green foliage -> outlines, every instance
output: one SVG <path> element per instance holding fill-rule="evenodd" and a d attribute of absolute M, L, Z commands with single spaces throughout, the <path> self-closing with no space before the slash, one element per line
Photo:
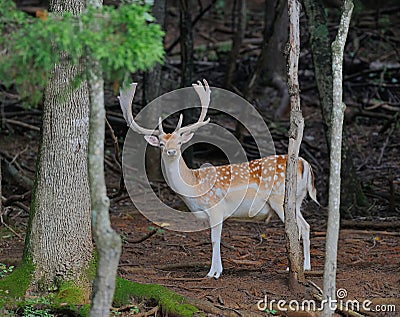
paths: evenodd
<path fill-rule="evenodd" d="M 326 24 L 321 24 L 317 26 L 315 30 L 315 37 L 320 38 L 325 37 L 329 37 L 329 33 L 328 28 Z"/>
<path fill-rule="evenodd" d="M 100 9 L 90 7 L 78 17 L 68 13 L 61 15 L 45 14 L 39 19 L 30 17 L 18 11 L 12 0 L 3 0 L 0 6 L 0 30 L 2 35 L 0 42 L 0 73 L 1 82 L 7 86 L 14 84 L 19 88 L 19 92 L 29 96 L 41 91 L 49 78 L 54 65 L 65 59 L 75 64 L 86 59 L 95 59 L 99 61 L 107 79 L 122 81 L 126 73 L 150 68 L 156 62 L 161 62 L 163 55 L 162 37 L 163 33 L 158 25 L 153 22 L 153 18 L 149 12 L 149 5 L 125 4 L 117 8 L 105 6 Z M 86 78 L 87 74 L 82 74 L 75 84 Z"/>
<path fill-rule="evenodd" d="M 162 286 L 154 284 L 142 284 L 136 283 L 117 277 L 116 280 L 116 284 L 114 296 L 114 306 L 120 306 L 129 304 L 133 298 L 151 300 L 155 300 L 161 307 L 164 312 L 168 314 L 186 317 L 192 316 L 198 312 L 198 309 L 191 305 L 185 303 L 185 298 L 173 292 Z"/>
<path fill-rule="evenodd" d="M 49 307 L 51 303 L 48 297 L 38 297 L 36 298 L 26 298 L 21 304 L 22 313 L 22 317 L 53 317 L 55 316 L 51 311 Z"/>
<path fill-rule="evenodd" d="M 2 278 L 6 275 L 13 272 L 14 266 L 7 266 L 6 264 L 0 263 L 0 278 Z"/>

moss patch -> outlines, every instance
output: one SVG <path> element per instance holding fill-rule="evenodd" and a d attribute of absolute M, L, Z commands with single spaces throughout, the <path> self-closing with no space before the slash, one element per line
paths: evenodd
<path fill-rule="evenodd" d="M 25 262 L 18 267 L 10 274 L 1 279 L 0 280 L 0 297 L 2 298 L 6 297 L 18 299 L 16 298 L 22 298 L 25 294 L 26 290 L 28 289 L 31 278 L 34 268 L 33 264 L 29 262 Z"/>
<path fill-rule="evenodd" d="M 114 296 L 114 306 L 120 306 L 129 304 L 133 298 L 151 300 L 156 301 L 160 306 L 163 312 L 168 314 L 170 316 L 176 316 L 189 317 L 199 312 L 197 308 L 186 303 L 184 297 L 173 292 L 162 286 L 154 284 L 142 284 L 131 282 L 118 277 L 116 279 L 116 284 Z"/>
<path fill-rule="evenodd" d="M 55 295 L 55 299 L 54 300 L 56 304 L 65 304 L 67 303 L 71 305 L 76 305 L 83 304 L 85 301 L 85 295 L 83 289 L 71 282 L 64 282 L 60 285 L 59 289 Z"/>

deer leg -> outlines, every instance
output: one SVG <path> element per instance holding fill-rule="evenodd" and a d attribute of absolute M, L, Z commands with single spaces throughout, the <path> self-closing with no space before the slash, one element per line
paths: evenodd
<path fill-rule="evenodd" d="M 302 236 L 303 243 L 304 263 L 304 270 L 311 270 L 310 257 L 310 241 L 309 237 L 310 227 L 309 225 L 303 217 L 300 211 L 300 205 L 298 202 L 296 205 L 296 220 L 299 232 L 299 240 Z M 283 205 L 270 199 L 269 203 L 271 207 L 276 213 L 284 223 L 284 210 Z"/>
<path fill-rule="evenodd" d="M 212 259 L 210 271 L 207 275 L 208 279 L 213 277 L 218 279 L 221 274 L 223 270 L 220 249 L 221 235 L 222 231 L 223 219 L 223 215 L 216 215 L 211 214 L 210 217 L 211 234 L 212 250 Z"/>
<path fill-rule="evenodd" d="M 310 227 L 302 215 L 300 211 L 297 214 L 297 222 L 299 230 L 299 236 L 301 233 L 301 235 L 303 242 L 304 263 L 304 270 L 311 270 L 310 255 L 310 237 L 309 239 L 310 231 Z"/>

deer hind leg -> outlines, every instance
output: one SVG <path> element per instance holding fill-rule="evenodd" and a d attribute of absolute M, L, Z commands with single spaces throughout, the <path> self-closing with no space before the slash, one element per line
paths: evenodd
<path fill-rule="evenodd" d="M 311 270 L 310 257 L 310 241 L 309 237 L 310 227 L 303 217 L 300 211 L 300 205 L 298 202 L 296 205 L 296 220 L 299 232 L 299 239 L 302 238 L 303 242 L 304 264 L 304 270 Z M 278 215 L 282 222 L 284 222 L 284 213 L 283 202 L 278 202 L 273 199 L 269 199 L 269 203 L 271 207 L 276 213 Z"/>
<path fill-rule="evenodd" d="M 299 235 L 301 235 L 303 242 L 304 263 L 304 270 L 311 270 L 310 255 L 310 237 L 309 239 L 310 233 L 310 227 L 300 212 L 297 215 L 297 223 L 299 230 Z"/>
<path fill-rule="evenodd" d="M 212 247 L 212 259 L 210 271 L 207 275 L 208 279 L 213 277 L 217 279 L 219 278 L 223 270 L 221 256 L 220 248 L 222 228 L 223 224 L 223 214 L 220 215 L 218 212 L 215 212 L 210 214 L 211 237 Z"/>

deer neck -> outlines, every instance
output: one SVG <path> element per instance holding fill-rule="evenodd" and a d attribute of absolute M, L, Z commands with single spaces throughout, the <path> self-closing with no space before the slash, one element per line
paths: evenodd
<path fill-rule="evenodd" d="M 193 196 L 193 187 L 197 182 L 193 172 L 191 169 L 189 169 L 181 155 L 173 159 L 168 158 L 163 158 L 164 172 L 168 185 L 176 192 L 184 196 Z"/>

